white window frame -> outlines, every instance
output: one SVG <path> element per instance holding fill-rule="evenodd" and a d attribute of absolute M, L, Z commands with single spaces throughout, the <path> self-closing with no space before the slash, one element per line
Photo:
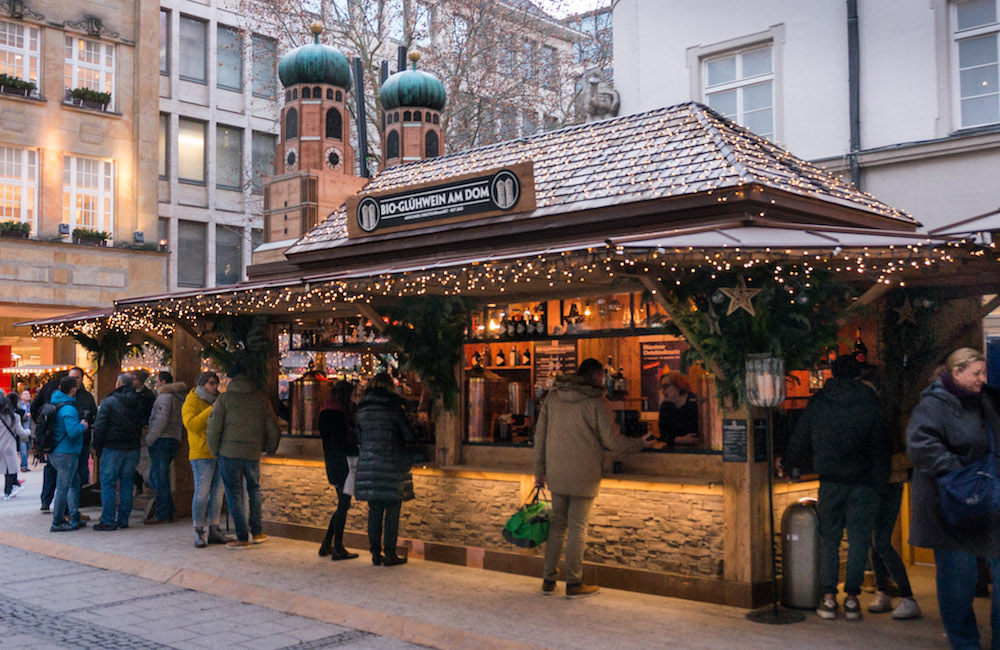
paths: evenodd
<path fill-rule="evenodd" d="M 690 97 L 697 101 L 707 103 L 705 92 L 707 86 L 706 61 L 739 52 L 748 51 L 765 46 L 770 45 L 772 57 L 772 87 L 773 135 L 770 139 L 776 143 L 781 143 L 784 135 L 783 124 L 783 49 L 785 38 L 785 24 L 776 24 L 765 31 L 754 33 L 706 46 L 689 47 L 686 52 L 690 77 Z M 753 83 L 761 81 L 764 77 L 754 77 Z M 712 87 L 713 92 L 718 87 Z"/>
<path fill-rule="evenodd" d="M 32 235 L 37 235 L 38 175 L 38 152 L 33 149 L 0 146 L 0 221 L 12 221 L 30 224 Z"/>
<path fill-rule="evenodd" d="M 109 233 L 114 239 L 115 191 L 115 162 L 110 159 L 105 159 L 63 155 L 63 222 L 69 224 L 71 233 L 75 228 L 88 228 Z M 93 200 L 92 218 L 83 218 L 84 214 L 81 208 L 82 201 Z M 94 182 L 97 186 L 80 184 L 87 177 Z"/>
<path fill-rule="evenodd" d="M 954 117 L 954 130 L 972 129 L 999 124 L 1000 121 L 987 122 L 965 125 L 962 121 L 961 71 L 959 57 L 959 41 L 995 34 L 997 43 L 997 64 L 1000 68 L 1000 0 L 995 0 L 995 19 L 993 23 L 959 30 L 958 25 L 958 2 L 950 2 L 949 7 L 949 26 L 952 67 L 952 109 Z M 998 104 L 1000 102 L 1000 93 L 990 93 L 996 95 Z"/>
<path fill-rule="evenodd" d="M 5 20 L 0 20 L 0 72 L 37 84 L 30 96 L 38 98 L 39 94 L 40 83 L 39 79 L 40 69 L 40 31 L 36 26 Z M 18 66 L 17 57 L 22 57 Z"/>
<path fill-rule="evenodd" d="M 77 35 L 67 34 L 65 38 L 65 50 L 64 83 L 67 94 L 75 88 L 86 87 L 99 92 L 111 92 L 111 100 L 107 107 L 108 111 L 114 111 L 116 102 L 115 78 L 116 54 L 114 44 Z M 90 51 L 91 46 L 96 51 Z M 92 59 L 96 54 L 96 60 Z"/>
<path fill-rule="evenodd" d="M 775 131 L 774 112 L 775 101 L 774 84 L 775 80 L 773 47 L 769 42 L 758 45 L 732 50 L 713 56 L 703 58 L 701 62 L 703 83 L 701 101 L 709 106 L 709 96 L 718 93 L 736 91 L 736 114 L 728 118 L 744 126 L 746 115 L 743 90 L 765 83 L 771 83 L 771 97 L 772 127 L 769 134 L 757 134 L 773 139 Z M 749 77 L 743 77 L 742 65 L 743 55 L 767 50 L 771 58 L 770 72 Z M 708 86 L 708 67 L 712 62 L 731 57 L 735 59 L 735 80 L 716 84 L 712 86 Z"/>

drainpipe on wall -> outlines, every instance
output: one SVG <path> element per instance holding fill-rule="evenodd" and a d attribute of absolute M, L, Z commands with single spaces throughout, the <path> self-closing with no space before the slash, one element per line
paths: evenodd
<path fill-rule="evenodd" d="M 856 188 L 861 189 L 859 156 L 861 148 L 860 123 L 860 51 L 858 21 L 858 0 L 847 0 L 847 16 L 849 95 L 850 129 L 850 150 L 848 156 L 852 183 Z"/>

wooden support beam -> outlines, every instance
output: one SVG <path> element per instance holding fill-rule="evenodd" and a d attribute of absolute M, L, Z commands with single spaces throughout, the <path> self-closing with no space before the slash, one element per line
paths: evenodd
<path fill-rule="evenodd" d="M 855 301 L 843 310 L 837 318 L 837 322 L 838 326 L 842 327 L 850 320 L 851 314 L 854 310 L 872 303 L 882 298 L 893 288 L 890 284 L 879 282 L 871 287 Z"/>
<path fill-rule="evenodd" d="M 175 323 L 175 327 L 181 330 L 200 344 L 204 348 L 210 347 L 210 343 L 204 338 L 202 334 L 198 332 L 189 324 L 183 321 L 177 320 Z"/>
<path fill-rule="evenodd" d="M 706 361 L 712 374 L 721 379 L 724 375 L 716 362 L 709 360 L 693 335 L 677 316 L 676 306 L 666 299 L 666 293 L 664 285 L 657 279 L 649 275 L 639 274 L 638 278 L 651 293 L 654 300 L 667 313 L 674 325 L 678 328 L 685 339 Z"/>
<path fill-rule="evenodd" d="M 360 301 L 353 305 L 361 315 L 371 320 L 374 326 L 380 333 L 385 330 L 386 324 L 382 319 L 383 318 L 370 304 L 361 302 Z"/>

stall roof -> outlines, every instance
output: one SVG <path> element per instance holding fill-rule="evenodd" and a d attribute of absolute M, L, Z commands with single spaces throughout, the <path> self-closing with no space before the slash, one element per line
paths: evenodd
<path fill-rule="evenodd" d="M 688 103 L 553 131 L 382 170 L 365 188 L 366 193 L 394 190 L 425 183 L 442 182 L 457 176 L 533 161 L 536 210 L 507 218 L 516 221 L 672 198 L 702 195 L 722 190 L 756 186 L 792 196 L 818 201 L 850 213 L 864 214 L 884 228 L 911 230 L 918 224 L 904 212 L 891 207 L 724 118 L 704 105 Z M 286 251 L 288 256 L 333 249 L 361 241 L 347 239 L 346 214 L 341 210 L 314 228 Z M 453 229 L 473 228 L 479 220 L 448 226 Z M 413 232 L 382 236 L 390 239 L 413 236 Z"/>
<path fill-rule="evenodd" d="M 19 327 L 26 326 L 49 325 L 54 325 L 104 319 L 110 316 L 114 311 L 114 307 L 107 307 L 103 308 L 74 312 L 58 316 L 17 323 L 14 325 Z"/>

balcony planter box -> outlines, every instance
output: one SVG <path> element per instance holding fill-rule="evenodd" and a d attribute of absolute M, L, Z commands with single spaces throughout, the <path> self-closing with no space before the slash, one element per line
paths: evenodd
<path fill-rule="evenodd" d="M 0 237 L 15 239 L 27 239 L 30 234 L 30 225 L 26 223 L 9 221 L 5 222 L 0 222 Z"/>
<path fill-rule="evenodd" d="M 111 94 L 95 91 L 88 88 L 77 88 L 68 92 L 68 99 L 72 105 L 94 110 L 107 111 L 111 98 Z"/>
<path fill-rule="evenodd" d="M 30 96 L 37 86 L 35 83 L 4 74 L 0 74 L 0 93 L 10 95 L 14 95 L 26 97 Z"/>
<path fill-rule="evenodd" d="M 72 242 L 75 244 L 99 247 L 105 247 L 110 236 L 107 232 L 97 231 L 86 228 L 77 228 L 73 231 Z"/>

